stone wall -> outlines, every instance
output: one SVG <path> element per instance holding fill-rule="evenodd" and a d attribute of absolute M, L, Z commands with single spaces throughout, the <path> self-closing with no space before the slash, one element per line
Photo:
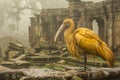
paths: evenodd
<path fill-rule="evenodd" d="M 93 68 L 89 71 L 80 71 L 79 69 L 75 70 L 76 69 L 71 69 L 63 71 L 59 71 L 47 68 L 41 68 L 39 69 L 17 69 L 5 70 L 0 72 L 0 76 L 1 80 L 120 80 L 120 68 L 111 68 L 113 69 L 109 68 Z"/>
<path fill-rule="evenodd" d="M 71 18 L 73 18 L 76 23 L 76 20 L 80 22 L 77 22 L 77 25 L 86 27 L 92 29 L 92 24 L 93 20 L 96 20 L 98 24 L 99 30 L 98 29 L 99 33 L 98 31 L 99 34 L 98 34 L 101 38 L 103 40 L 116 52 L 118 53 L 119 52 L 120 42 L 120 34 L 119 36 L 120 30 L 120 24 L 119 20 L 120 16 L 119 8 L 120 2 L 119 0 L 108 0 L 96 3 L 90 2 L 86 2 L 79 0 L 68 0 L 70 4 L 69 7 L 70 7 L 69 9 Z M 76 11 L 80 13 L 78 14 L 74 13 L 77 12 Z M 77 16 L 72 16 L 75 15 Z"/>
<path fill-rule="evenodd" d="M 79 27 L 86 27 L 92 29 L 93 27 L 93 21 L 95 20 L 97 21 L 99 30 L 98 31 L 99 34 L 98 34 L 101 38 L 103 40 L 116 52 L 118 53 L 119 52 L 120 42 L 120 21 L 119 23 L 120 13 L 119 9 L 120 1 L 118 0 L 108 0 L 96 3 L 94 3 L 90 1 L 87 2 L 79 0 L 67 0 L 69 3 L 69 8 L 50 9 L 43 9 L 41 13 L 40 14 L 41 24 L 40 22 L 42 29 L 42 37 L 46 40 L 44 41 L 49 41 L 51 44 L 53 41 L 53 39 L 56 32 L 58 28 L 61 24 L 64 19 L 69 17 L 73 19 L 75 22 L 76 28 Z M 62 40 L 62 38 L 59 39 Z"/>
<path fill-rule="evenodd" d="M 68 16 L 66 15 L 67 9 L 63 8 L 60 9 L 43 9 L 40 15 L 41 15 L 41 23 L 43 34 L 43 38 L 44 36 L 45 40 L 50 41 L 52 44 L 54 37 L 54 36 L 56 32 L 62 23 L 62 21 Z"/>

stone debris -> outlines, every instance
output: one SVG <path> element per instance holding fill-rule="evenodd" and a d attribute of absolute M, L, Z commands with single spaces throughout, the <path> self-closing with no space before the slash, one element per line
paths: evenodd
<path fill-rule="evenodd" d="M 60 64 L 65 64 L 67 62 L 65 60 L 61 60 L 56 63 Z"/>
<path fill-rule="evenodd" d="M 90 68 L 90 70 L 83 71 L 79 71 L 81 70 L 76 68 L 77 69 L 72 68 L 74 69 L 71 68 L 71 70 L 60 71 L 47 68 L 38 68 L 36 69 L 32 68 L 30 69 L 13 69 L 0 71 L 0 78 L 2 78 L 2 80 L 6 80 L 6 77 L 8 78 L 7 80 L 47 80 L 48 78 L 52 80 L 76 80 L 74 79 L 80 80 L 78 79 L 85 80 L 119 80 L 120 78 L 120 68 Z M 15 79 L 13 79 L 13 78 L 14 75 L 14 78 L 17 78 Z M 22 79 L 18 79 L 18 77 L 20 78 Z M 6 75 L 7 75 L 9 76 L 5 76 Z"/>
<path fill-rule="evenodd" d="M 7 67 L 5 67 L 0 65 L 0 71 L 9 70 L 11 69 Z"/>
<path fill-rule="evenodd" d="M 50 75 L 55 76 L 58 75 L 56 76 L 60 75 L 58 76 L 62 75 L 66 75 L 67 73 L 68 72 L 58 71 L 47 68 L 41 68 L 39 69 L 21 69 L 17 71 L 22 71 L 26 76 L 33 77 L 43 77 L 52 76 Z"/>

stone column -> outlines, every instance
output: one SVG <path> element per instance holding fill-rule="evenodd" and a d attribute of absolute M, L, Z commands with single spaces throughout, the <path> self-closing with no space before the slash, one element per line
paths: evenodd
<path fill-rule="evenodd" d="M 50 26 L 51 24 L 50 29 L 50 42 L 53 43 L 55 32 L 55 28 L 57 24 L 56 25 L 57 22 L 56 15 L 52 15 L 51 18 Z"/>
<path fill-rule="evenodd" d="M 112 37 L 113 33 L 112 31 L 114 30 L 112 30 L 113 26 L 113 19 L 111 18 L 113 18 L 111 4 L 111 0 L 106 0 L 106 8 L 107 12 L 106 10 L 107 14 L 108 12 L 107 17 L 108 15 L 107 19 L 106 24 L 107 22 L 106 26 L 107 24 L 107 42 L 110 47 L 112 47 L 113 43 L 113 35 Z"/>
<path fill-rule="evenodd" d="M 93 28 L 92 29 L 93 24 L 92 26 L 93 22 L 93 20 L 89 18 L 86 22 L 86 26 L 84 26 L 92 30 Z"/>
<path fill-rule="evenodd" d="M 106 17 L 104 17 L 104 40 L 108 45 L 108 39 L 107 41 L 108 37 L 107 33 L 108 31 L 108 26 Z"/>
<path fill-rule="evenodd" d="M 109 15 L 108 20 L 108 30 L 109 28 L 108 34 L 111 36 L 108 36 L 108 40 L 110 45 L 112 48 L 114 52 L 115 53 L 120 53 L 120 9 L 119 11 L 120 1 L 118 0 L 107 0 L 106 3 L 107 7 L 107 11 Z M 119 54 L 116 56 L 118 57 Z"/>
<path fill-rule="evenodd" d="M 113 36 L 115 36 L 115 38 L 113 38 L 113 41 L 114 45 L 120 45 L 120 15 L 116 15 L 116 20 L 114 22 L 114 27 L 113 31 L 114 29 L 113 33 L 114 31 Z"/>
<path fill-rule="evenodd" d="M 110 8 L 111 8 L 109 12 L 111 13 L 109 13 L 111 22 L 110 21 L 111 26 L 110 24 L 112 31 L 111 29 L 112 33 L 112 46 L 114 47 L 118 47 L 116 46 L 120 45 L 120 37 L 119 39 L 120 35 L 120 12 L 117 10 L 119 10 L 118 7 L 120 6 L 120 2 L 116 2 L 119 0 L 109 0 L 108 5 L 109 3 Z"/>
<path fill-rule="evenodd" d="M 67 0 L 69 3 L 69 10 L 70 18 L 72 18 L 73 19 L 75 24 L 75 28 L 77 28 L 78 22 L 80 18 L 80 14 L 81 16 L 80 11 L 80 5 L 81 1 L 79 0 Z"/>
<path fill-rule="evenodd" d="M 31 25 L 29 27 L 29 42 L 31 47 L 35 46 L 34 45 L 34 25 L 35 27 L 37 23 L 36 22 L 36 18 L 34 17 L 30 17 L 30 23 Z"/>

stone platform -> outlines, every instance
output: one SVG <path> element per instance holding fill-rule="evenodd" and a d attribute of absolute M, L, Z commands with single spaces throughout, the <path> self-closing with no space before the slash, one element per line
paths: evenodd
<path fill-rule="evenodd" d="M 33 69 L 35 68 L 29 69 L 11 69 L 1 70 L 0 73 L 0 80 L 120 80 L 120 68 L 90 68 L 90 70 L 84 71 L 80 71 L 80 68 L 74 67 L 61 71 L 55 70 L 47 68 L 41 68 Z"/>

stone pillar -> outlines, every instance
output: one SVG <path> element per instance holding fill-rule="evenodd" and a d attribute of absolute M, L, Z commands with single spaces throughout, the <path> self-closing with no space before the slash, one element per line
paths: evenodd
<path fill-rule="evenodd" d="M 87 24 L 83 27 L 86 27 L 92 30 L 93 28 L 92 29 L 93 24 L 92 26 L 93 22 L 93 20 L 89 18 L 85 21 L 86 23 Z"/>
<path fill-rule="evenodd" d="M 32 27 L 33 26 L 37 25 L 37 21 L 35 17 L 30 17 L 30 22 Z"/>
<path fill-rule="evenodd" d="M 113 7 L 112 11 L 111 15 L 112 13 L 113 21 L 113 26 L 112 30 L 113 28 L 112 32 L 113 30 L 113 36 L 112 34 L 113 38 L 113 45 L 115 46 L 119 46 L 120 44 L 120 12 L 119 8 L 120 4 L 120 1 L 116 0 L 112 0 L 111 5 Z"/>
<path fill-rule="evenodd" d="M 80 5 L 81 1 L 79 0 L 66 0 L 69 1 L 69 10 L 70 18 L 72 18 L 73 19 L 75 24 L 75 28 L 77 28 L 78 22 L 80 18 L 81 15 L 80 10 Z"/>
<path fill-rule="evenodd" d="M 39 31 L 40 29 L 40 15 L 38 14 L 34 14 L 36 18 L 36 23 L 38 26 Z"/>
<path fill-rule="evenodd" d="M 39 17 L 38 16 L 40 15 L 34 15 L 37 17 L 32 17 L 30 18 L 31 24 L 31 26 L 29 26 L 29 40 L 31 47 L 39 47 L 40 41 L 40 32 L 39 21 Z"/>
<path fill-rule="evenodd" d="M 114 28 L 113 31 L 114 29 L 113 33 L 114 31 L 113 36 L 113 44 L 116 45 L 120 45 L 120 14 L 118 15 L 116 15 L 114 23 Z M 115 37 L 114 38 L 114 36 L 115 36 Z"/>
<path fill-rule="evenodd" d="M 55 28 L 57 24 L 56 25 L 57 22 L 56 15 L 52 15 L 51 18 L 50 26 L 51 24 L 50 29 L 50 42 L 53 43 L 54 39 L 55 32 Z"/>
<path fill-rule="evenodd" d="M 108 29 L 107 18 L 105 16 L 104 19 L 104 43 L 105 41 L 108 45 L 108 39 L 107 41 L 108 37 L 107 35 Z"/>
<path fill-rule="evenodd" d="M 118 0 L 108 0 L 106 1 L 108 16 L 109 14 L 108 21 L 108 35 L 109 33 L 108 39 L 109 43 L 112 48 L 115 54 L 116 53 L 120 53 L 120 9 L 119 11 L 120 1 Z"/>
<path fill-rule="evenodd" d="M 107 22 L 106 27 L 107 25 L 107 42 L 110 47 L 112 47 L 113 43 L 113 17 L 112 10 L 111 6 L 112 8 L 111 4 L 111 0 L 106 0 L 106 8 L 107 12 L 106 10 L 107 14 L 108 17 L 107 18 L 106 24 Z"/>
<path fill-rule="evenodd" d="M 120 35 L 120 19 L 119 21 L 120 17 L 120 12 L 118 11 L 119 9 L 118 8 L 120 5 L 120 3 L 115 1 L 119 1 L 117 0 L 109 0 L 109 2 L 108 3 L 111 9 L 110 10 L 110 14 L 109 12 L 111 23 L 110 21 L 111 26 L 110 24 L 111 28 L 112 36 L 112 46 L 115 47 L 119 45 L 120 45 L 120 37 L 119 39 Z"/>
<path fill-rule="evenodd" d="M 35 46 L 34 45 L 34 26 L 36 26 L 36 18 L 34 17 L 30 17 L 30 22 L 31 26 L 29 26 L 29 42 L 31 47 Z"/>

